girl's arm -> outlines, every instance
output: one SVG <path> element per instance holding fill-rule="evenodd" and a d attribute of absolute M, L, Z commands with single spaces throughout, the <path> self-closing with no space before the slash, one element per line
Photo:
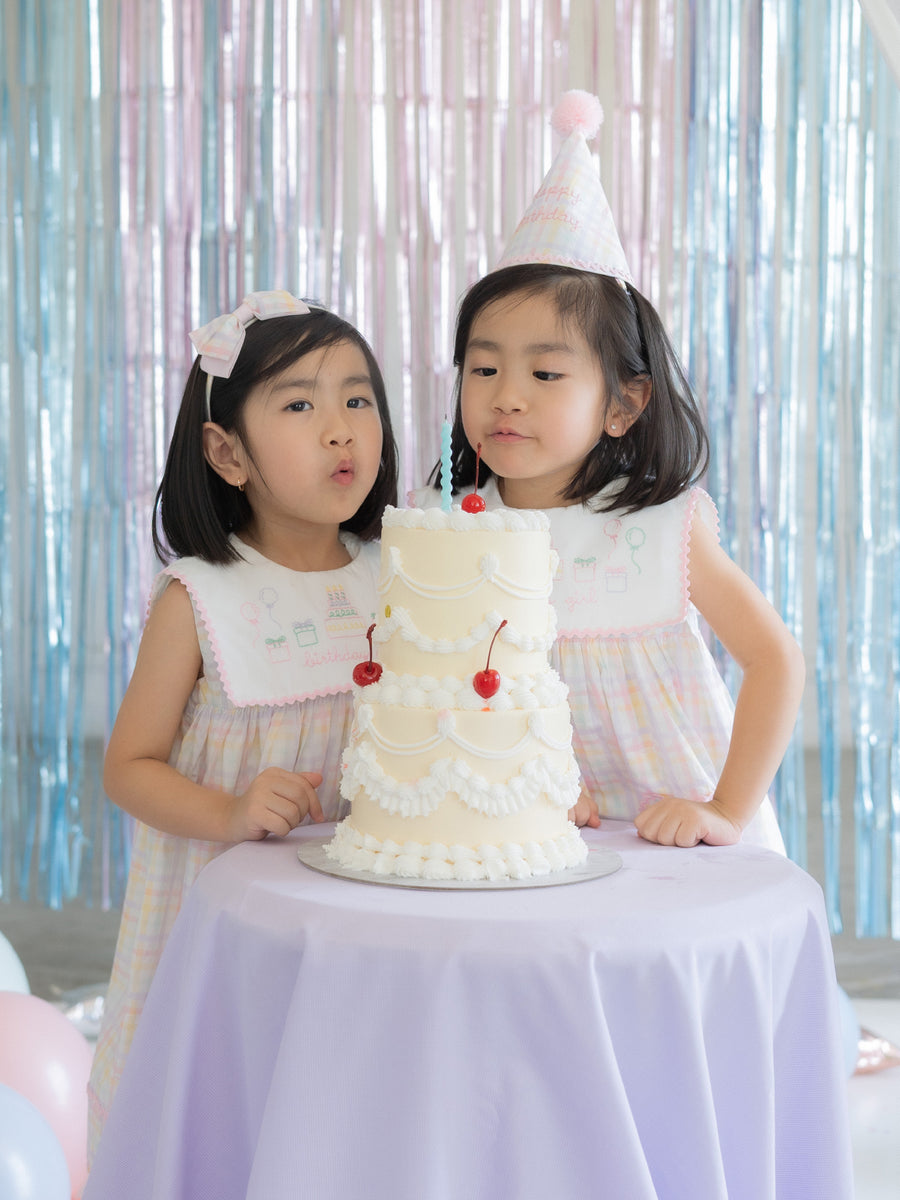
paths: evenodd
<path fill-rule="evenodd" d="M 641 836 L 661 844 L 691 846 L 702 840 L 712 844 L 734 844 L 762 803 L 789 744 L 802 697 L 806 669 L 802 652 L 780 617 L 758 589 L 721 548 L 714 533 L 695 514 L 690 535 L 690 585 L 692 602 L 744 674 L 736 701 L 731 742 L 713 798 L 708 803 L 666 797 L 640 814 L 635 823 Z"/>
<path fill-rule="evenodd" d="M 178 836 L 223 842 L 261 839 L 269 832 L 284 835 L 308 814 L 315 820 L 323 819 L 315 788 L 322 781 L 318 773 L 298 774 L 271 767 L 262 772 L 241 797 L 193 783 L 167 763 L 180 726 L 183 711 L 203 668 L 189 594 L 182 584 L 172 580 L 151 610 L 141 641 L 135 668 L 116 720 L 104 760 L 104 788 L 111 799 L 124 810 L 154 828 Z"/>

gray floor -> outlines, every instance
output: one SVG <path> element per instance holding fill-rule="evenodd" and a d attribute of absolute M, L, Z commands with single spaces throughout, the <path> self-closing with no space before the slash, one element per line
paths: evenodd
<path fill-rule="evenodd" d="M 855 901 L 855 861 L 852 804 L 855 765 L 851 754 L 844 754 L 842 763 L 841 796 L 843 815 L 842 831 L 840 900 L 844 929 L 832 937 L 836 969 L 839 981 L 851 996 L 900 1001 L 900 940 L 888 938 L 858 938 L 855 933 L 856 908 Z M 805 765 L 809 814 L 807 844 L 807 870 L 822 884 L 824 880 L 818 761 L 815 753 L 807 753 Z"/>
<path fill-rule="evenodd" d="M 103 985 L 108 980 L 114 953 L 119 921 L 119 911 L 104 912 L 79 906 L 70 906 L 61 911 L 15 902 L 0 902 L 0 929 L 15 949 L 25 969 L 32 994 L 51 1001 L 58 1000 L 61 993 L 91 985 Z"/>

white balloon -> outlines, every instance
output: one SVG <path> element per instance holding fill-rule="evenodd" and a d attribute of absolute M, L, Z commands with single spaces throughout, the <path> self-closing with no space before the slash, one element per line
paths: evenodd
<path fill-rule="evenodd" d="M 70 1200 L 71 1182 L 64 1152 L 47 1121 L 32 1103 L 11 1088 L 0 1084 L 0 1195 L 5 1200 Z"/>
<path fill-rule="evenodd" d="M 25 970 L 16 952 L 6 937 L 0 931 L 0 991 L 11 991 L 30 995 L 30 987 Z"/>

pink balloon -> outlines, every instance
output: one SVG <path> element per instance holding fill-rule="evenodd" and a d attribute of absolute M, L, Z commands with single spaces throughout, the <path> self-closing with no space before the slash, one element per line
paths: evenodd
<path fill-rule="evenodd" d="M 0 1081 L 29 1100 L 49 1124 L 62 1147 L 68 1166 L 73 1195 L 79 1196 L 87 1177 L 87 1086 L 92 1060 L 91 1046 L 64 1014 L 39 997 L 13 992 L 0 992 Z"/>

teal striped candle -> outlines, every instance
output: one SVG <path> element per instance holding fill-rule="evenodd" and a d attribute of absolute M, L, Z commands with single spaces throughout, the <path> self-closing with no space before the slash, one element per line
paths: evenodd
<path fill-rule="evenodd" d="M 441 505 L 443 511 L 449 512 L 451 508 L 451 426 L 449 420 L 445 418 L 442 423 L 441 438 Z"/>

